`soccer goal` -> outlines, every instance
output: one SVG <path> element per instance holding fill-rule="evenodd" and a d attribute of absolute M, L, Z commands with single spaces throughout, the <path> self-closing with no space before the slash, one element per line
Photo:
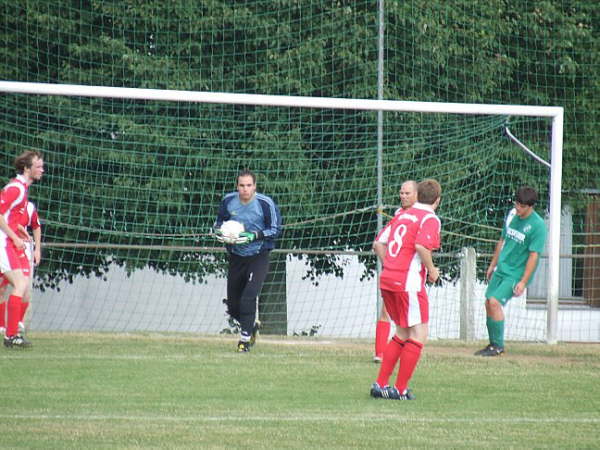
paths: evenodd
<path fill-rule="evenodd" d="M 222 299 L 225 295 L 225 253 L 209 234 L 219 202 L 225 192 L 234 191 L 237 171 L 247 167 L 258 174 L 258 190 L 275 198 L 284 216 L 284 233 L 272 258 L 271 271 L 260 298 L 259 312 L 267 333 L 361 337 L 372 337 L 377 313 L 376 261 L 370 247 L 377 230 L 399 206 L 398 189 L 403 180 L 431 177 L 440 180 L 444 194 L 439 212 L 443 225 L 443 248 L 435 257 L 442 270 L 442 282 L 430 290 L 433 338 L 458 339 L 467 319 L 473 339 L 483 335 L 483 275 L 514 192 L 520 184 L 532 184 L 541 194 L 540 209 L 549 219 L 547 304 L 535 312 L 515 306 L 507 338 L 557 342 L 563 117 L 562 107 L 445 103 L 283 96 L 30 83 L 1 81 L 1 165 L 6 177 L 12 175 L 11 162 L 16 154 L 31 147 L 43 150 L 47 166 L 46 178 L 29 193 L 44 221 L 44 262 L 37 272 L 33 320 L 36 329 L 61 330 L 235 332 L 234 326 L 226 321 Z M 464 270 L 466 254 L 479 260 L 469 272 Z M 519 138 L 530 150 L 526 152 L 508 136 Z"/>

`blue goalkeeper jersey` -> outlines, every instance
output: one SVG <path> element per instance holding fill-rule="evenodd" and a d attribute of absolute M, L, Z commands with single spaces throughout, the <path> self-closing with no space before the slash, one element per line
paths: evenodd
<path fill-rule="evenodd" d="M 256 240 L 247 244 L 237 245 L 226 245 L 227 251 L 240 256 L 252 256 L 264 251 L 272 250 L 275 246 L 275 240 L 281 234 L 282 228 L 282 221 L 280 211 L 273 199 L 266 195 L 260 193 L 256 193 L 253 199 L 245 205 L 240 201 L 238 192 L 236 191 L 225 195 L 220 205 L 215 224 L 216 228 L 220 227 L 222 223 L 228 220 L 234 220 L 240 222 L 244 225 L 245 231 L 253 232 L 258 236 Z"/>

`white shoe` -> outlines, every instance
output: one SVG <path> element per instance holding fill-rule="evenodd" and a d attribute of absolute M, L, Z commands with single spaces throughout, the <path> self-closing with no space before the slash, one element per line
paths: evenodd
<path fill-rule="evenodd" d="M 376 363 L 381 363 L 382 361 L 382 357 L 380 356 L 374 356 L 373 358 L 373 362 Z"/>

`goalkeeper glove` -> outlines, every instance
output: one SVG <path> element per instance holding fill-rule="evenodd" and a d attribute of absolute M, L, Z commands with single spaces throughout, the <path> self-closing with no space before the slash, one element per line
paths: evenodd
<path fill-rule="evenodd" d="M 224 236 L 220 229 L 214 227 L 213 231 L 213 235 L 218 242 L 225 244 L 232 244 L 236 243 L 236 239 L 226 236 Z"/>
<path fill-rule="evenodd" d="M 236 240 L 235 244 L 247 244 L 253 242 L 256 238 L 256 234 L 252 232 L 241 232 Z"/>

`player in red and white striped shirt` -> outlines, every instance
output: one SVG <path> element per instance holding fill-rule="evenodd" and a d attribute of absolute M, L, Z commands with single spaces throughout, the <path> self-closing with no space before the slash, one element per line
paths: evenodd
<path fill-rule="evenodd" d="M 435 213 L 441 199 L 441 188 L 437 180 L 427 179 L 418 184 L 418 201 L 410 208 L 399 212 L 378 235 L 374 244 L 374 250 L 383 262 L 383 268 L 380 278 L 380 289 L 389 316 L 396 324 L 396 334 L 386 347 L 378 377 L 371 389 L 371 396 L 378 398 L 385 398 L 401 400 L 410 400 L 414 398 L 408 387 L 408 383 L 417 365 L 428 336 L 429 307 L 425 283 L 438 281 L 439 273 L 432 260 L 432 252 L 440 247 L 441 222 Z M 400 361 L 396 382 L 393 387 L 388 385 L 389 379 L 398 361 Z"/>
<path fill-rule="evenodd" d="M 4 344 L 7 348 L 16 347 L 26 347 L 31 344 L 18 333 L 18 323 L 21 319 L 22 299 L 29 286 L 30 263 L 25 253 L 27 242 L 20 235 L 19 226 L 28 221 L 26 217 L 28 200 L 27 196 L 29 187 L 34 182 L 40 180 L 44 172 L 44 164 L 42 154 L 36 151 L 27 151 L 16 157 L 14 166 L 18 174 L 0 191 L 0 270 L 12 286 L 13 290 L 7 302 L 6 336 L 4 338 Z"/>
<path fill-rule="evenodd" d="M 35 266 L 39 265 L 41 258 L 41 225 L 38 213 L 35 206 L 32 202 L 28 202 L 26 212 L 22 217 L 23 223 L 18 225 L 19 236 L 25 240 L 27 244 L 25 251 L 30 267 L 28 288 L 22 298 L 20 319 L 18 323 L 18 332 L 22 333 L 25 327 L 24 322 L 24 318 L 30 304 L 32 289 L 32 281 Z M 4 335 L 6 324 L 5 316 L 6 312 L 6 292 L 10 283 L 3 275 L 0 275 L 0 330 Z M 32 230 L 33 238 L 32 240 L 27 230 Z"/>
<path fill-rule="evenodd" d="M 383 352 L 388 343 L 391 326 L 389 316 L 385 308 L 385 304 L 383 304 L 376 324 L 375 343 L 375 352 L 373 361 L 377 363 L 381 362 L 383 358 Z M 399 197 L 401 202 L 401 207 L 396 211 L 394 215 L 398 215 L 402 211 L 411 207 L 417 202 L 417 182 L 413 180 L 408 180 L 402 183 L 399 193 Z M 373 249 L 376 250 L 377 244 L 376 246 L 377 240 L 375 240 Z"/>

